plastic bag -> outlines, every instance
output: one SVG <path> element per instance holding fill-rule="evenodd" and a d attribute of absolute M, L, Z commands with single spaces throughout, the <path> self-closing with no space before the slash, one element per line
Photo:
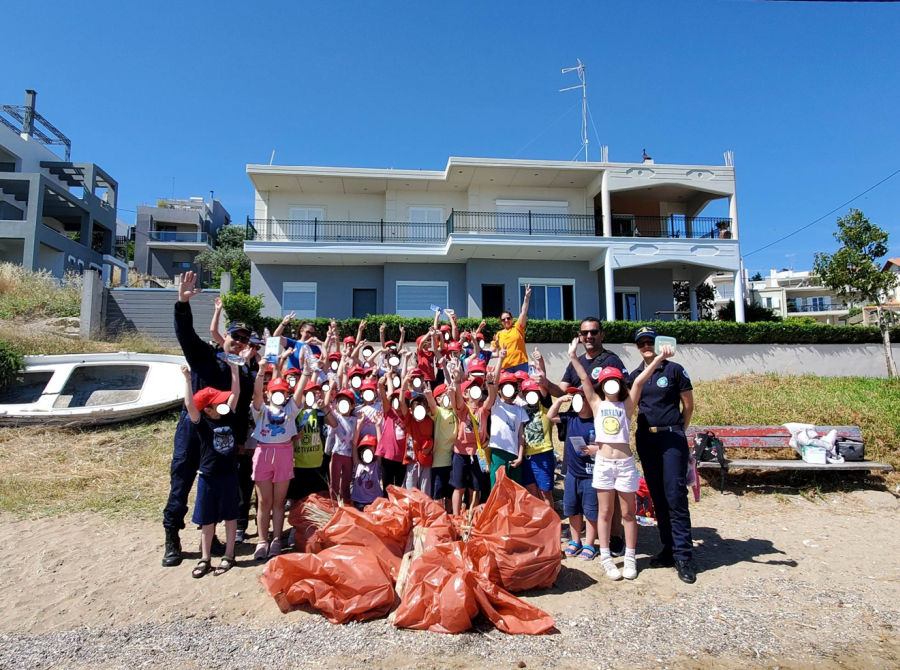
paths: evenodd
<path fill-rule="evenodd" d="M 434 546 L 443 542 L 450 542 L 457 539 L 450 516 L 446 512 L 442 505 L 418 489 L 405 489 L 393 485 L 386 487 L 389 500 L 399 508 L 408 512 L 412 524 L 427 528 L 425 543 L 426 548 Z"/>
<path fill-rule="evenodd" d="M 554 628 L 554 620 L 542 610 L 519 599 L 487 579 L 475 569 L 468 555 L 471 544 L 460 542 L 439 544 L 428 550 L 416 559 L 410 567 L 408 584 L 394 618 L 394 626 L 446 633 L 459 633 L 471 628 L 473 619 L 480 611 L 501 631 L 511 634 L 542 634 Z"/>
<path fill-rule="evenodd" d="M 317 494 L 311 494 L 292 505 L 288 517 L 288 522 L 295 530 L 295 544 L 297 551 L 310 551 L 321 548 L 320 543 L 316 537 L 316 533 L 333 517 L 336 507 L 331 499 Z"/>
<path fill-rule="evenodd" d="M 481 551 L 470 546 L 470 555 L 484 561 L 490 558 L 496 567 L 483 566 L 489 571 L 484 575 L 510 592 L 552 587 L 561 569 L 561 520 L 552 508 L 506 476 L 505 468 L 501 467 L 497 474 L 496 483 L 472 528 L 469 545 L 481 545 Z"/>
<path fill-rule="evenodd" d="M 402 556 L 405 547 L 400 547 L 392 541 L 389 534 L 384 532 L 384 528 L 365 513 L 348 506 L 339 508 L 330 522 L 316 534 L 326 546 L 357 546 L 368 550 L 378 561 L 385 573 L 394 579 L 398 576 Z"/>
<path fill-rule="evenodd" d="M 377 556 L 364 546 L 344 545 L 325 549 L 317 554 L 301 553 L 284 554 L 271 559 L 266 565 L 260 581 L 284 613 L 299 605 L 308 604 L 320 611 L 333 623 L 342 623 L 352 620 L 368 620 L 386 615 L 394 605 L 395 597 L 392 578 L 383 568 Z"/>

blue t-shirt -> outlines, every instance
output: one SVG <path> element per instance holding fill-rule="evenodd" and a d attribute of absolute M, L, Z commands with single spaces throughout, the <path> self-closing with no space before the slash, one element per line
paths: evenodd
<path fill-rule="evenodd" d="M 664 360 L 643 385 L 640 401 L 637 428 L 644 431 L 650 426 L 664 426 L 683 424 L 681 409 L 681 393 L 692 390 L 691 381 L 687 373 L 681 365 L 670 360 Z M 630 378 L 632 382 L 645 369 L 643 364 L 632 372 Z"/>
<path fill-rule="evenodd" d="M 303 346 L 307 346 L 305 342 L 285 337 L 286 343 L 286 348 L 295 348 L 288 358 L 288 368 L 293 367 L 302 370 L 302 364 L 301 354 Z M 321 349 L 315 345 L 309 345 L 310 351 L 314 354 L 321 354 Z"/>
<path fill-rule="evenodd" d="M 585 444 L 590 443 L 589 433 L 594 430 L 594 417 L 582 418 L 574 411 L 560 413 L 559 417 L 566 427 L 566 438 L 564 448 L 565 452 L 564 456 L 567 468 L 567 473 L 579 478 L 592 478 L 594 462 L 593 458 L 584 454 L 573 446 L 571 441 L 572 437 L 581 437 Z"/>
<path fill-rule="evenodd" d="M 232 412 L 216 420 L 211 419 L 202 413 L 196 427 L 201 445 L 200 459 L 198 469 L 199 474 L 210 476 L 222 475 L 237 471 L 237 450 L 233 431 L 235 414 Z"/>

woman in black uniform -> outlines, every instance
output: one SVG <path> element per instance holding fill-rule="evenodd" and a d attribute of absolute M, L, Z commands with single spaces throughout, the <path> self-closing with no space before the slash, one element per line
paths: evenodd
<path fill-rule="evenodd" d="M 644 385 L 640 401 L 635 441 L 643 472 L 656 512 L 662 551 L 650 561 L 650 567 L 675 567 L 681 580 L 688 584 L 696 582 L 696 571 L 692 559 L 691 525 L 686 484 L 686 474 L 689 457 L 689 448 L 685 433 L 693 412 L 692 384 L 687 373 L 681 365 L 666 359 L 654 372 Z M 655 356 L 654 347 L 657 331 L 651 327 L 642 327 L 635 332 L 635 342 L 644 362 L 630 374 L 633 380 Z"/>

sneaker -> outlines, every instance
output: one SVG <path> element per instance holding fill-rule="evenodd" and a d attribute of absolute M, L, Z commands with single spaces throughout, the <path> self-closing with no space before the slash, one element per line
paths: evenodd
<path fill-rule="evenodd" d="M 268 554 L 268 558 L 271 558 L 280 555 L 282 551 L 282 543 L 280 538 L 275 538 L 269 546 Z"/>
<path fill-rule="evenodd" d="M 246 529 L 238 529 L 236 532 L 235 543 L 239 544 L 244 542 L 246 537 Z"/>
<path fill-rule="evenodd" d="M 636 567 L 636 558 L 632 557 L 626 556 L 624 560 L 624 564 L 622 572 L 625 579 L 632 580 L 636 578 L 638 573 Z"/>
<path fill-rule="evenodd" d="M 679 579 L 685 583 L 692 584 L 696 582 L 696 570 L 691 559 L 686 560 L 675 560 L 674 563 Z"/>
<path fill-rule="evenodd" d="M 613 580 L 619 580 L 622 578 L 622 574 L 616 566 L 611 556 L 602 558 L 601 564 L 605 571 L 607 577 Z"/>
<path fill-rule="evenodd" d="M 614 557 L 620 557 L 625 555 L 626 548 L 624 539 L 616 535 L 611 535 L 610 540 L 610 554 Z"/>
<path fill-rule="evenodd" d="M 669 568 L 675 566 L 675 561 L 671 553 L 663 551 L 650 559 L 649 564 L 650 568 Z"/>
<path fill-rule="evenodd" d="M 258 561 L 262 561 L 266 560 L 268 553 L 269 546 L 267 542 L 262 541 L 257 543 L 256 548 L 254 554 L 254 559 Z"/>

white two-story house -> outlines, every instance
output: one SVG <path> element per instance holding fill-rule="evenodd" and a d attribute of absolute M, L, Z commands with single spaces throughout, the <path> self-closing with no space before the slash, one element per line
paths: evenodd
<path fill-rule="evenodd" d="M 251 292 L 264 295 L 264 314 L 277 317 L 293 310 L 301 318 L 328 316 L 343 318 L 385 313 L 407 316 L 431 316 L 430 306 L 453 307 L 461 317 L 497 317 L 504 308 L 517 313 L 526 284 L 532 284 L 531 318 L 578 319 L 591 314 L 607 320 L 673 319 L 673 281 L 689 281 L 692 290 L 716 270 L 733 273 L 735 290 L 742 296 L 734 168 L 729 166 L 578 162 L 451 157 L 442 171 L 306 166 L 246 165 L 255 190 L 255 213 L 247 222 L 251 238 L 244 245 L 252 262 Z M 728 216 L 706 216 L 703 210 L 714 201 L 727 202 Z M 739 300 L 738 320 L 743 320 L 743 300 Z"/>

